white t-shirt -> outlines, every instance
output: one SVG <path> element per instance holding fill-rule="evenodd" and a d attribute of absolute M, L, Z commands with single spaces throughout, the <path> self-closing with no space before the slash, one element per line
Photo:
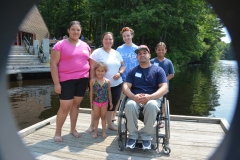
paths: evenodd
<path fill-rule="evenodd" d="M 91 53 L 90 58 L 96 62 L 102 62 L 106 64 L 108 68 L 108 70 L 105 75 L 105 78 L 109 79 L 111 83 L 111 87 L 114 87 L 122 83 L 123 81 L 121 76 L 118 80 L 115 80 L 113 79 L 114 75 L 118 73 L 121 66 L 121 62 L 123 62 L 123 59 L 119 52 L 113 49 L 110 52 L 110 53 L 105 52 L 102 48 L 97 48 L 99 49 L 94 50 L 92 54 Z"/>

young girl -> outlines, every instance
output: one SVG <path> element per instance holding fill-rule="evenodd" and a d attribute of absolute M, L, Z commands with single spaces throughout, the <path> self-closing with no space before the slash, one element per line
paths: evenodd
<path fill-rule="evenodd" d="M 106 132 L 106 114 L 108 106 L 108 102 L 111 110 L 113 107 L 112 100 L 112 96 L 110 86 L 110 81 L 104 77 L 106 72 L 107 72 L 107 67 L 103 62 L 99 62 L 98 64 L 97 62 L 94 68 L 94 69 L 96 77 L 90 80 L 90 105 L 94 113 L 94 133 L 92 136 L 92 138 L 97 138 L 98 129 L 98 125 L 100 117 L 101 117 L 102 125 L 102 138 L 106 138 L 107 137 Z"/>

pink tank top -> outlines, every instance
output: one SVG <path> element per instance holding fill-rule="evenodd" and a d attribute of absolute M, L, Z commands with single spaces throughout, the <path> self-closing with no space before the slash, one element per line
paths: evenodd
<path fill-rule="evenodd" d="M 85 78 L 89 78 L 89 68 L 90 70 L 89 61 L 89 56 L 91 52 L 91 50 L 87 43 L 81 41 L 79 46 L 74 46 L 71 44 L 65 39 L 56 43 L 52 49 L 60 52 L 60 60 L 58 64 L 59 78 L 60 82 L 66 81 L 67 80 Z"/>

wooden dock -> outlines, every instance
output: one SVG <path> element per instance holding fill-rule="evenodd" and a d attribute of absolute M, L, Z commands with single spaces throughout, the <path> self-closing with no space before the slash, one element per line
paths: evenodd
<path fill-rule="evenodd" d="M 177 160 L 181 159 L 188 160 L 206 160 L 214 152 L 223 139 L 228 128 L 228 124 L 225 119 L 201 117 L 177 116 L 171 115 L 170 130 L 171 131 L 170 142 L 171 151 L 170 155 L 163 154 L 162 146 L 160 145 L 158 150 L 143 151 L 134 149 L 134 150 L 125 149 L 119 152 L 117 140 L 117 132 L 115 131 L 107 130 L 108 137 L 105 139 L 101 138 L 101 125 L 99 125 L 99 137 L 96 139 L 92 139 L 92 134 L 85 133 L 85 131 L 89 126 L 90 118 L 89 109 L 80 109 L 77 125 L 77 129 L 81 132 L 82 136 L 81 138 L 74 138 L 69 132 L 70 121 L 68 116 L 62 130 L 63 142 L 54 143 L 53 137 L 55 130 L 55 116 L 20 131 L 19 134 L 22 138 L 23 142 L 36 159 L 43 160 L 62 160 L 97 159 L 95 160 L 104 159 L 112 159 L 117 160 L 124 159 L 139 160 L 156 159 Z M 141 126 L 144 124 L 140 123 L 138 124 Z"/>

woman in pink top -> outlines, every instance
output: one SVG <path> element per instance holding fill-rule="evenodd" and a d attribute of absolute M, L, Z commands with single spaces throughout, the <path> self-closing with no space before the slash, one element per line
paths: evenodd
<path fill-rule="evenodd" d="M 64 39 L 56 43 L 52 49 L 51 54 L 50 66 L 51 68 L 51 73 L 54 84 L 54 89 L 57 94 L 59 94 L 60 103 L 60 107 L 57 114 L 56 123 L 56 130 L 54 138 L 56 142 L 62 142 L 61 132 L 63 124 L 64 123 L 69 112 L 70 112 L 70 119 L 71 123 L 70 132 L 73 136 L 77 138 L 81 136 L 76 129 L 76 124 L 78 116 L 79 110 L 79 106 L 82 100 L 85 93 L 89 77 L 89 68 L 90 70 L 89 61 L 89 57 L 91 52 L 90 48 L 87 43 L 84 42 L 79 39 L 82 29 L 79 21 L 71 21 L 68 28 L 69 37 L 68 39 Z"/>

